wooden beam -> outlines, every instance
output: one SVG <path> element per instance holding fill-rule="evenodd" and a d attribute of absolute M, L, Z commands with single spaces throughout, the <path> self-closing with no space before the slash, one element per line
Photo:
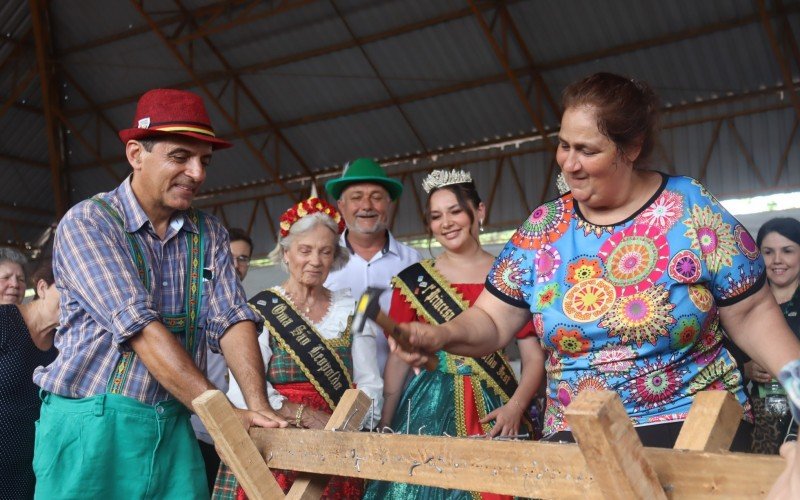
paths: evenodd
<path fill-rule="evenodd" d="M 617 394 L 612 391 L 584 391 L 577 396 L 565 410 L 565 415 L 590 470 L 605 499 L 628 499 L 633 498 L 666 499 L 665 492 L 654 469 L 644 453 L 644 448 Z"/>
<path fill-rule="evenodd" d="M 352 40 L 356 41 L 356 46 L 383 88 L 387 95 L 421 148 L 424 152 L 428 152 L 428 147 L 425 141 L 412 122 L 410 118 L 399 102 L 397 97 L 381 74 L 350 25 L 346 18 L 337 5 L 335 0 L 329 0 L 331 6 Z"/>
<path fill-rule="evenodd" d="M 239 90 L 249 99 L 251 104 L 257 111 L 268 125 L 274 126 L 274 121 L 262 104 L 261 99 L 257 98 L 254 94 L 241 78 L 239 74 L 235 72 L 228 60 L 224 55 L 206 35 L 200 37 L 212 53 L 224 68 L 229 72 L 230 80 L 234 83 L 235 115 L 238 115 L 239 104 L 238 102 Z M 307 163 L 297 150 L 285 137 L 281 130 L 276 130 L 276 150 L 274 162 L 278 170 L 280 170 L 280 163 L 278 155 L 279 149 L 279 141 L 283 143 L 307 175 L 311 175 L 311 171 Z M 188 15 L 189 11 L 183 5 L 180 0 L 174 0 L 180 9 Z M 234 117 L 234 122 L 239 123 L 238 117 Z M 194 22 L 191 18 L 188 23 L 193 24 Z"/>
<path fill-rule="evenodd" d="M 793 79 L 791 67 L 788 59 L 781 49 L 776 35 L 772 26 L 771 16 L 766 7 L 765 0 L 756 0 L 757 5 L 763 28 L 766 34 L 773 54 L 780 69 L 784 84 L 788 90 L 790 100 L 795 110 L 797 118 L 800 119 L 800 94 L 794 90 Z"/>
<path fill-rule="evenodd" d="M 794 144 L 794 138 L 798 129 L 798 125 L 800 125 L 800 119 L 796 118 L 795 120 L 786 145 L 781 156 L 774 178 L 773 185 L 778 185 L 782 174 L 788 163 L 788 156 Z"/>
<path fill-rule="evenodd" d="M 0 202 L 0 209 L 16 211 L 36 216 L 53 217 L 55 216 L 55 213 L 51 210 L 42 209 L 38 207 L 29 206 L 15 202 L 11 203 L 7 202 Z"/>
<path fill-rule="evenodd" d="M 356 432 L 360 430 L 362 421 L 371 408 L 372 401 L 364 392 L 354 389 L 348 389 L 337 404 L 336 408 L 323 430 L 330 431 Z M 286 496 L 286 500 L 316 500 L 320 498 L 330 478 L 329 476 L 316 475 L 305 473 L 298 476 Z"/>
<path fill-rule="evenodd" d="M 251 429 L 250 435 L 262 455 L 270 457 L 269 467 L 322 474 L 400 482 L 474 491 L 487 491 L 523 497 L 587 500 L 602 497 L 602 493 L 578 445 L 525 441 L 482 440 L 436 436 L 396 434 L 333 432 L 311 430 Z M 717 453 L 651 448 L 643 448 L 644 458 L 651 464 L 671 498 L 763 498 L 785 467 L 782 457 L 739 453 Z M 594 461 L 600 458 L 596 455 L 588 457 Z"/>
<path fill-rule="evenodd" d="M 18 81 L 7 97 L 5 101 L 0 104 L 0 118 L 3 117 L 10 108 L 16 105 L 16 102 L 20 97 L 29 87 L 37 75 L 37 67 L 31 67 L 26 72 Z"/>
<path fill-rule="evenodd" d="M 27 158 L 24 158 L 4 153 L 0 153 L 0 161 L 18 163 L 39 169 L 48 169 L 50 168 L 48 164 L 35 160 Z M 8 167 L 8 164 L 2 164 L 3 167 Z"/>
<path fill-rule="evenodd" d="M 80 129 L 71 122 L 68 117 L 64 115 L 61 111 L 56 109 L 54 110 L 54 114 L 68 129 L 72 131 L 73 135 L 80 144 L 93 156 L 100 161 L 103 168 L 117 183 L 121 183 L 123 179 L 114 169 L 113 165 L 104 160 L 89 140 L 84 137 Z M 125 160 L 127 163 L 127 158 Z"/>
<path fill-rule="evenodd" d="M 316 48 L 268 60 L 263 60 L 253 64 L 236 68 L 235 71 L 239 74 L 255 74 L 270 69 L 355 48 L 357 43 L 368 44 L 395 37 L 472 15 L 469 8 L 462 8 L 430 18 L 395 27 L 376 33 L 359 37 L 358 40 L 350 39 L 330 45 Z M 200 82 L 204 84 L 227 80 L 228 76 L 226 71 L 212 71 L 198 75 Z M 136 102 L 141 93 L 137 93 L 100 104 L 103 109 Z M 171 88 L 186 89 L 197 85 L 194 81 L 185 81 L 170 85 Z M 481 2 L 482 8 L 489 8 L 493 6 L 493 2 Z M 72 110 L 72 113 L 79 114 L 89 111 L 81 108 Z M 158 25 L 165 25 L 162 20 Z M 172 23 L 178 21 L 173 18 Z M 513 2 L 520 0 L 507 0 Z"/>
<path fill-rule="evenodd" d="M 726 119 L 727 123 L 733 137 L 738 147 L 748 166 L 755 176 L 758 182 L 761 187 L 766 187 L 766 183 L 761 173 L 752 156 L 746 147 L 734 123 L 733 119 Z"/>
<path fill-rule="evenodd" d="M 61 153 L 63 144 L 56 114 L 60 104 L 54 80 L 54 68 L 50 61 L 52 50 L 51 30 L 46 0 L 29 0 L 36 50 L 36 56 L 45 120 L 45 133 L 47 140 L 47 147 L 49 162 L 51 170 L 51 188 L 53 193 L 56 216 L 60 218 L 66 211 L 69 205 L 68 178 L 66 174 L 65 161 Z"/>
<path fill-rule="evenodd" d="M 251 440 L 227 398 L 219 390 L 207 390 L 192 402 L 194 410 L 201 419 L 227 464 L 234 472 L 238 481 L 242 486 L 249 498 L 256 500 L 265 500 L 283 498 L 283 492 L 254 444 Z"/>
<path fill-rule="evenodd" d="M 723 121 L 719 120 L 715 125 L 712 134 L 711 140 L 707 148 L 699 173 L 697 177 L 699 181 L 704 182 L 713 152 L 715 146 L 718 141 Z"/>
<path fill-rule="evenodd" d="M 674 446 L 675 449 L 682 449 L 715 452 L 729 450 L 738 429 L 742 421 L 743 409 L 741 405 L 732 394 L 727 391 L 702 391 L 696 394 L 692 405 Z"/>
<path fill-rule="evenodd" d="M 554 147 L 552 141 L 547 137 L 543 120 L 540 110 L 534 110 L 525 91 L 510 64 L 509 57 L 497 41 L 491 29 L 485 20 L 482 12 L 477 6 L 474 0 L 467 0 L 479 25 L 504 71 L 516 94 L 537 130 L 546 146 Z M 538 74 L 538 70 L 532 67 L 534 75 Z"/>

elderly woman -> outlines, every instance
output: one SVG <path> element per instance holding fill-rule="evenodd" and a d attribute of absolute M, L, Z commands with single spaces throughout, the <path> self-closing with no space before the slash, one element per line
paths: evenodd
<path fill-rule="evenodd" d="M 0 247 L 0 304 L 21 304 L 25 294 L 25 278 L 24 267 L 27 263 L 26 259 L 21 253 L 14 249 L 6 247 Z"/>
<path fill-rule="evenodd" d="M 564 410 L 582 390 L 616 390 L 646 446 L 672 447 L 696 392 L 709 389 L 727 390 L 748 407 L 737 367 L 722 343 L 720 323 L 735 342 L 773 375 L 800 356 L 800 343 L 791 332 L 765 282 L 765 266 L 754 240 L 699 182 L 688 177 L 672 176 L 643 168 L 656 142 L 658 99 L 646 83 L 601 72 L 570 85 L 563 93 L 563 113 L 556 157 L 569 192 L 537 208 L 512 236 L 487 277 L 486 288 L 472 308 L 441 327 L 415 323 L 407 326 L 412 342 L 423 352 L 407 354 L 406 359 L 417 364 L 427 359 L 427 355 L 442 348 L 459 355 L 482 356 L 508 343 L 515 333 L 531 318 L 547 355 L 547 406 L 543 431 L 552 440 L 572 440 Z M 748 447 L 750 424 L 744 422 L 733 447 L 742 450 Z"/>
<path fill-rule="evenodd" d="M 34 440 L 34 422 L 38 420 L 41 401 L 38 394 L 38 388 L 32 381 L 32 373 L 36 367 L 49 364 L 55 359 L 57 352 L 53 345 L 54 330 L 58 323 L 59 307 L 59 293 L 54 284 L 52 266 L 49 261 L 40 266 L 33 274 L 33 279 L 36 295 L 33 301 L 22 305 L 12 304 L 0 305 L 0 498 L 33 499 L 35 479 L 32 467 Z"/>
<path fill-rule="evenodd" d="M 281 231 L 275 258 L 288 272 L 288 278 L 284 283 L 257 294 L 249 301 L 265 319 L 265 328 L 258 339 L 267 372 L 268 394 L 271 405 L 278 414 L 297 427 L 323 429 L 344 390 L 356 386 L 376 402 L 363 422 L 377 424 L 382 406 L 382 381 L 378 370 L 374 329 L 369 328 L 355 337 L 350 330 L 350 319 L 354 310 L 355 300 L 348 290 L 333 292 L 322 286 L 330 271 L 341 268 L 347 261 L 347 251 L 337 243 L 345 225 L 336 208 L 321 199 L 313 197 L 284 212 L 280 222 Z M 333 478 L 323 494 L 323 498 L 360 498 L 363 488 L 362 480 Z M 222 472 L 218 476 L 213 498 L 225 498 L 235 489 L 230 486 L 230 478 Z M 231 377 L 228 396 L 233 404 L 243 408 L 246 404 L 236 381 Z M 273 471 L 284 492 L 290 488 L 296 474 L 286 471 Z"/>

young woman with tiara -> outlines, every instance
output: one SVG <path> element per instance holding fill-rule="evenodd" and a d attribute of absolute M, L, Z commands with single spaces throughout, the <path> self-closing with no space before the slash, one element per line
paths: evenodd
<path fill-rule="evenodd" d="M 438 369 L 418 372 L 403 390 L 411 367 L 391 353 L 384 373 L 384 402 L 381 424 L 401 433 L 447 436 L 528 437 L 532 431 L 527 409 L 544 376 L 544 356 L 529 324 L 517 335 L 523 366 L 521 381 L 517 382 L 502 352 L 498 351 L 482 358 L 464 357 L 438 352 Z M 479 237 L 486 211 L 469 173 L 457 170 L 452 171 L 436 170 L 426 177 L 422 184 L 427 193 L 426 221 L 428 232 L 444 249 L 435 259 L 424 260 L 405 269 L 393 279 L 393 294 L 390 315 L 396 322 L 423 321 L 433 324 L 446 322 L 471 306 L 482 290 L 494 257 L 482 248 Z M 500 498 L 499 495 L 436 488 L 402 483 L 371 482 L 363 498 Z"/>

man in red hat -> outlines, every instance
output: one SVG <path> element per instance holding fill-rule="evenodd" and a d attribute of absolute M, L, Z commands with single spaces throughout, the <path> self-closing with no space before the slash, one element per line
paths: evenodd
<path fill-rule="evenodd" d="M 266 395 L 263 364 L 257 342 L 261 321 L 248 306 L 234 269 L 226 230 L 215 218 L 190 207 L 204 180 L 213 150 L 232 146 L 215 135 L 201 98 L 192 92 L 159 89 L 146 92 L 139 101 L 132 128 L 119 132 L 133 173 L 118 188 L 75 205 L 62 219 L 56 233 L 53 258 L 55 278 L 61 295 L 61 323 L 54 342 L 60 353 L 54 363 L 36 370 L 33 380 L 42 388 L 43 402 L 33 465 L 37 477 L 36 498 L 208 498 L 203 462 L 189 420 L 193 399 L 213 386 L 204 375 L 207 348 L 223 352 L 253 411 L 237 411 L 244 425 L 274 427 L 287 424 L 271 411 Z"/>

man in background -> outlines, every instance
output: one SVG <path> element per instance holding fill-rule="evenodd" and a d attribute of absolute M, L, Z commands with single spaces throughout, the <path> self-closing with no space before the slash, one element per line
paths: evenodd
<path fill-rule="evenodd" d="M 328 193 L 338 200 L 338 209 L 346 221 L 347 229 L 341 236 L 340 244 L 348 249 L 351 257 L 345 267 L 330 274 L 324 286 L 331 290 L 349 289 L 357 300 L 367 287 L 378 287 L 387 289 L 379 299 L 381 309 L 388 312 L 391 300 L 390 282 L 392 277 L 421 258 L 418 251 L 397 241 L 388 229 L 388 219 L 394 204 L 402 194 L 403 186 L 398 180 L 388 177 L 383 168 L 374 160 L 367 158 L 359 158 L 346 165 L 341 177 L 328 181 L 325 186 Z M 389 350 L 385 335 L 377 335 L 378 370 L 383 373 Z"/>
<path fill-rule="evenodd" d="M 198 442 L 205 466 L 209 490 L 212 491 L 220 462 L 213 440 L 200 419 L 197 415 L 192 415 L 191 420 Z M 239 228 L 228 228 L 232 258 L 238 279 L 242 283 L 248 272 L 253 249 L 252 240 L 244 230 Z M 206 365 L 206 377 L 221 391 L 226 394 L 229 386 L 228 375 L 228 367 L 222 354 L 214 352 L 208 347 Z"/>

